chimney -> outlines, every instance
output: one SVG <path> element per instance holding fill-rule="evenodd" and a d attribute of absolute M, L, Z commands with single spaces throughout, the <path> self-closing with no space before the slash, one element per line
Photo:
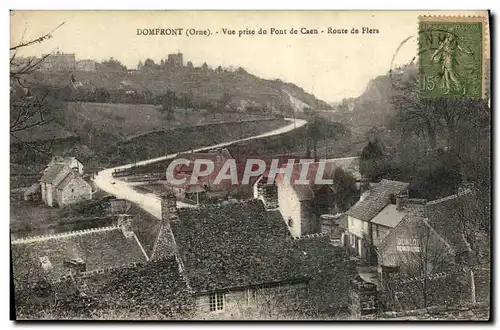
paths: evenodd
<path fill-rule="evenodd" d="M 408 200 L 408 195 L 406 194 L 400 194 L 396 196 L 396 209 L 397 211 L 401 211 L 406 207 Z"/>
<path fill-rule="evenodd" d="M 87 271 L 86 270 L 86 265 L 82 258 L 76 258 L 74 259 L 68 260 L 64 260 L 63 262 L 63 266 L 73 272 L 79 273 Z"/>
<path fill-rule="evenodd" d="M 160 195 L 161 201 L 161 220 L 164 222 L 177 222 L 179 219 L 176 204 L 176 198 L 175 194 L 172 190 L 168 190 L 168 191 Z"/>
<path fill-rule="evenodd" d="M 266 209 L 273 209 L 279 207 L 278 194 L 278 189 L 275 183 L 269 184 L 266 176 L 263 176 L 257 184 L 258 195 L 261 196 L 264 203 Z"/>
<path fill-rule="evenodd" d="M 120 226 L 125 237 L 130 238 L 134 236 L 134 232 L 132 227 L 133 217 L 133 216 L 126 214 L 119 214 L 118 217 L 118 226 Z"/>

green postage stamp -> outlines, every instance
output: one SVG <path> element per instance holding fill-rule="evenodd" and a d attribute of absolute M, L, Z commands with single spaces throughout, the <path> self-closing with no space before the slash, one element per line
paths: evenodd
<path fill-rule="evenodd" d="M 488 59 L 485 39 L 487 30 L 485 17 L 435 16 L 420 16 L 419 21 L 419 50 L 420 94 L 423 98 L 480 98 L 485 97 L 486 87 L 486 75 Z"/>

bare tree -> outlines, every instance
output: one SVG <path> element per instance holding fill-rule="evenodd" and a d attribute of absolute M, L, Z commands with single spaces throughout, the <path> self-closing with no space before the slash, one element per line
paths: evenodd
<path fill-rule="evenodd" d="M 384 290 L 392 303 L 401 309 L 428 307 L 440 299 L 446 300 L 450 293 L 445 291 L 445 285 L 437 281 L 443 277 L 455 272 L 459 269 L 454 263 L 454 256 L 450 246 L 442 237 L 438 235 L 425 219 L 409 222 L 409 226 L 404 237 L 397 238 L 397 250 L 394 255 L 396 263 L 399 267 L 399 272 L 383 277 Z"/>
<path fill-rule="evenodd" d="M 35 44 L 43 42 L 51 38 L 53 33 L 66 23 L 63 22 L 50 31 L 34 39 L 24 40 L 24 32 L 20 42 L 10 47 L 10 86 L 11 90 L 10 119 L 10 136 L 18 142 L 26 146 L 35 151 L 50 155 L 50 150 L 52 146 L 52 141 L 48 145 L 24 141 L 23 139 L 19 137 L 18 133 L 35 127 L 45 125 L 51 121 L 48 114 L 50 109 L 47 106 L 47 92 L 40 95 L 33 93 L 30 89 L 33 83 L 29 81 L 34 72 L 39 68 L 40 64 L 48 58 L 50 54 L 45 55 L 38 59 L 34 58 L 22 59 L 18 57 L 18 52 Z"/>

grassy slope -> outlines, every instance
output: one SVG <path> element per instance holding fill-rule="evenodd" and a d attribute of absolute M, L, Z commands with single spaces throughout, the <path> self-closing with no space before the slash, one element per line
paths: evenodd
<path fill-rule="evenodd" d="M 132 73 L 80 72 L 67 73 L 57 72 L 36 72 L 35 80 L 44 84 L 60 86 L 67 86 L 72 73 L 76 80 L 89 88 L 100 88 L 117 89 L 124 85 L 130 89 L 142 91 L 149 90 L 155 95 L 163 94 L 169 89 L 177 93 L 189 93 L 197 100 L 210 101 L 218 101 L 224 93 L 230 94 L 232 103 L 237 104 L 243 100 L 250 104 L 279 108 L 281 105 L 290 106 L 289 98 L 283 90 L 289 91 L 296 97 L 313 107 L 317 105 L 322 108 L 329 107 L 326 103 L 317 99 L 312 95 L 307 93 L 301 88 L 293 84 L 275 80 L 265 80 L 246 72 L 232 72 L 226 71 L 218 72 L 210 70 L 204 73 L 200 68 L 171 71 L 136 72 Z"/>

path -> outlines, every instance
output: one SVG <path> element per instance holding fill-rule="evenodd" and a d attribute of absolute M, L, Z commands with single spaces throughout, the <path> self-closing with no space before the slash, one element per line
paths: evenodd
<path fill-rule="evenodd" d="M 102 190 L 119 198 L 124 199 L 136 204 L 146 211 L 150 213 L 157 218 L 161 218 L 161 210 L 160 199 L 155 195 L 151 193 L 140 192 L 135 190 L 132 184 L 117 179 L 112 176 L 113 171 L 117 169 L 129 168 L 135 165 L 144 165 L 164 160 L 175 158 L 179 153 L 169 154 L 169 155 L 151 159 L 107 169 L 100 171 L 94 180 L 96 186 Z M 308 121 L 300 119 L 295 119 L 285 118 L 286 120 L 292 122 L 288 125 L 259 135 L 200 148 L 193 150 L 196 152 L 217 148 L 226 147 L 234 143 L 283 134 L 305 125 Z M 180 202 L 177 202 L 178 207 L 193 207 L 192 205 Z M 192 150 L 182 151 L 189 152 Z"/>

